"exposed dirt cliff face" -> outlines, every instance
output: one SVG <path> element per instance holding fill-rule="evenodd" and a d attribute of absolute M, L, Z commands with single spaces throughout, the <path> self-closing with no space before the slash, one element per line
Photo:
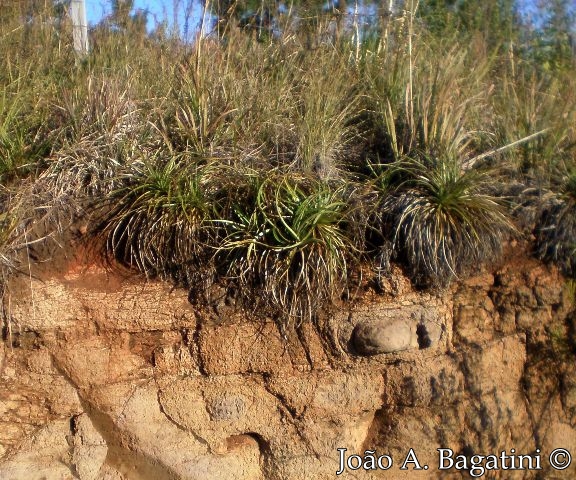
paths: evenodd
<path fill-rule="evenodd" d="M 573 334 L 574 313 L 570 291 L 557 271 L 525 257 L 512 259 L 495 272 L 460 282 L 452 290 L 436 294 L 415 291 L 399 271 L 388 282 L 393 295 L 377 295 L 368 289 L 355 300 L 292 333 L 281 333 L 274 322 L 251 322 L 216 296 L 211 311 L 193 308 L 186 293 L 160 282 L 145 281 L 92 263 L 69 261 L 63 269 L 44 270 L 14 279 L 6 303 L 7 320 L 0 352 L 0 479 L 150 480 L 155 479 L 334 479 L 339 468 L 339 448 L 362 455 L 366 449 L 388 454 L 396 461 L 391 470 L 344 472 L 350 478 L 430 478 L 464 473 L 436 471 L 438 448 L 451 448 L 457 455 L 489 454 L 512 449 L 527 455 L 540 448 L 543 458 L 557 446 L 576 452 L 576 369 L 568 340 Z M 543 459 L 541 471 L 491 472 L 493 478 L 573 478 L 576 467 L 557 473 Z M 429 471 L 401 471 L 398 466 L 412 447 L 420 463 L 430 465 Z"/>

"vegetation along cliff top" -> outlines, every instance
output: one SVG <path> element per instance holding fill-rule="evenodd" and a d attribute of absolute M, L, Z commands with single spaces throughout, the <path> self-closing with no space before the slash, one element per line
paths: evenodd
<path fill-rule="evenodd" d="M 28 270 L 28 262 L 46 260 L 41 253 L 68 245 L 73 225 L 104 256 L 152 277 L 163 278 L 190 289 L 198 303 L 213 283 L 221 286 L 245 308 L 278 319 L 283 325 L 301 323 L 354 287 L 361 274 L 378 286 L 393 262 L 401 266 L 417 286 L 440 289 L 496 260 L 510 241 L 522 242 L 534 256 L 558 264 L 565 276 L 576 277 L 576 57 L 574 49 L 574 14 L 568 1 L 546 1 L 533 22 L 514 1 L 462 2 L 427 1 L 338 3 L 304 2 L 204 2 L 210 25 L 185 42 L 165 24 L 149 31 L 142 13 L 133 11 L 131 2 L 115 2 L 114 12 L 89 30 L 90 50 L 85 56 L 74 53 L 72 27 L 63 2 L 5 1 L 0 12 L 0 262 L 3 286 L 11 274 Z"/>

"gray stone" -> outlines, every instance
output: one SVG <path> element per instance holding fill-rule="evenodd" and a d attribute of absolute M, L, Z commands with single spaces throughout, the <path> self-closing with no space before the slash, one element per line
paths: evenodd
<path fill-rule="evenodd" d="M 354 346 L 359 353 L 365 355 L 372 355 L 402 351 L 418 347 L 417 335 L 416 331 L 417 325 L 415 322 L 402 319 L 378 318 L 364 321 L 357 324 L 353 332 L 353 342 Z"/>

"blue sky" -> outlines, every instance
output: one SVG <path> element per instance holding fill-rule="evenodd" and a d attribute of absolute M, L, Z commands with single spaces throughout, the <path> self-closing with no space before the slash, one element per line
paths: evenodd
<path fill-rule="evenodd" d="M 172 26 L 177 21 L 181 30 L 182 29 L 188 12 L 190 27 L 191 30 L 198 26 L 202 15 L 202 0 L 134 0 L 135 9 L 143 10 L 148 12 L 148 27 L 152 29 L 154 25 L 166 20 Z M 112 11 L 112 0 L 85 0 L 86 4 L 88 21 L 91 26 L 95 24 Z M 176 16 L 173 14 L 176 10 Z"/>
<path fill-rule="evenodd" d="M 158 21 L 167 17 L 171 19 L 173 16 L 173 4 L 175 3 L 170 0 L 135 0 L 135 8 L 149 11 L 151 15 L 157 17 Z M 112 9 L 112 0 L 86 0 L 87 12 L 89 22 L 93 24 L 99 21 L 104 16 L 110 13 Z"/>
<path fill-rule="evenodd" d="M 189 28 L 192 30 L 199 25 L 202 14 L 202 0 L 135 0 L 134 4 L 136 9 L 141 9 L 149 12 L 149 28 L 153 28 L 153 24 L 166 20 L 172 26 L 177 21 L 181 30 L 185 22 L 186 13 L 187 9 L 189 13 Z M 112 0 L 86 0 L 87 12 L 89 23 L 93 25 L 103 17 L 111 12 Z M 535 6 L 538 0 L 518 0 L 522 12 L 529 15 L 536 10 Z M 576 0 L 573 1 L 576 9 Z M 354 3 L 349 0 L 349 4 Z M 174 14 L 176 9 L 176 17 Z"/>

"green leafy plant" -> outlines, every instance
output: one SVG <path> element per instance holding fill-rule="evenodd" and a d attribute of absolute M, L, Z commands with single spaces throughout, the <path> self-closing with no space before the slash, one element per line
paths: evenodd
<path fill-rule="evenodd" d="M 314 57 L 308 60 L 307 70 L 308 74 L 303 78 L 299 90 L 298 106 L 293 119 L 298 141 L 296 148 L 296 160 L 300 171 L 310 174 L 313 172 L 323 179 L 334 177 L 338 168 L 344 164 L 351 142 L 357 135 L 351 121 L 357 113 L 358 95 L 352 90 L 347 65 L 343 63 L 341 55 L 334 51 L 320 49 L 321 58 L 316 63 Z"/>
<path fill-rule="evenodd" d="M 118 179 L 124 170 L 133 160 L 146 153 L 146 150 L 154 148 L 149 140 L 151 129 L 141 117 L 137 106 L 131 97 L 130 86 L 131 78 L 124 85 L 121 78 L 99 78 L 91 77 L 79 80 L 78 88 L 71 91 L 66 88 L 62 89 L 60 102 L 55 108 L 61 117 L 60 121 L 63 126 L 59 134 L 59 148 L 45 162 L 46 166 L 39 179 L 43 189 L 50 191 L 54 199 L 71 198 L 78 204 L 100 199 L 119 186 Z"/>
<path fill-rule="evenodd" d="M 565 185 L 564 190 L 566 195 L 571 201 L 575 201 L 576 203 L 576 170 L 573 170 L 567 177 L 565 181 Z"/>
<path fill-rule="evenodd" d="M 357 271 L 355 262 L 377 259 L 379 271 L 388 271 L 391 259 L 402 261 L 417 284 L 439 287 L 497 257 L 512 228 L 495 192 L 508 191 L 511 205 L 527 192 L 544 206 L 530 209 L 526 230 L 531 232 L 540 211 L 535 250 L 538 257 L 558 262 L 565 273 L 574 277 L 575 200 L 574 151 L 576 144 L 576 81 L 568 63 L 543 68 L 515 26 L 508 32 L 494 27 L 515 21 L 506 0 L 472 22 L 453 22 L 459 12 L 482 13 L 475 7 L 460 5 L 450 20 L 441 6 L 409 1 L 402 10 L 374 9 L 365 26 L 342 5 L 325 12 L 322 3 L 295 2 L 287 12 L 262 2 L 251 2 L 251 20 L 239 29 L 233 11 L 243 5 L 227 2 L 228 21 L 218 25 L 219 36 L 200 33 L 195 41 L 188 44 L 161 27 L 148 34 L 143 14 L 131 11 L 129 2 L 91 30 L 91 54 L 76 58 L 63 9 L 42 12 L 38 1 L 22 23 L 23 10 L 9 8 L 0 20 L 0 263 L 15 262 L 20 246 L 65 232 L 71 220 L 82 218 L 103 243 L 104 253 L 150 276 L 158 276 L 198 290 L 214 280 L 239 294 L 245 305 L 293 325 L 309 319 L 346 289 Z M 497 166 L 499 187 L 494 178 L 478 169 Z"/>
<path fill-rule="evenodd" d="M 347 228 L 350 213 L 342 186 L 333 188 L 309 177 L 273 173 L 265 178 L 248 177 L 252 193 L 232 204 L 232 218 L 223 221 L 227 234 L 218 250 L 226 256 L 228 275 L 236 280 L 241 291 L 249 290 L 260 292 L 257 296 L 273 315 L 290 324 L 298 324 L 313 317 L 317 310 L 333 299 L 334 295 L 344 287 L 349 271 L 349 260 L 354 257 L 355 248 Z"/>

